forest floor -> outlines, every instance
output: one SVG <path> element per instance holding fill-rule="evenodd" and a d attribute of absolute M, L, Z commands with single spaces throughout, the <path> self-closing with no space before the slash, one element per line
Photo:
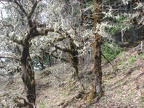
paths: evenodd
<path fill-rule="evenodd" d="M 88 103 L 86 99 L 86 95 L 91 89 L 94 78 L 94 74 L 91 71 L 93 66 L 92 62 L 89 62 L 83 66 L 79 67 L 80 72 L 79 76 L 81 80 L 76 82 L 71 78 L 73 70 L 69 64 L 61 63 L 46 69 L 40 72 L 36 72 L 36 89 L 37 97 L 36 104 L 37 108 L 144 108 L 144 55 L 137 55 L 135 51 L 133 49 L 129 49 L 129 50 L 124 52 L 117 57 L 116 59 L 111 62 L 115 68 L 114 70 L 110 64 L 104 64 L 102 65 L 103 77 L 103 81 L 104 95 L 99 101 L 99 102 L 88 105 Z M 14 105 L 13 99 L 18 96 L 18 97 L 22 97 L 26 94 L 25 93 L 22 81 L 19 75 L 16 75 L 14 79 L 8 78 L 3 79 L 0 79 L 0 108 L 15 108 Z M 81 86 L 81 82 L 83 84 L 86 89 L 86 93 L 84 93 Z M 5 83 L 7 79 L 9 79 L 9 82 Z"/>

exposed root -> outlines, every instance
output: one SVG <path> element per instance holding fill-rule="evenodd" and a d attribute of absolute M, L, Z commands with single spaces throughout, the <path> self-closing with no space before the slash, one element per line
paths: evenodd
<path fill-rule="evenodd" d="M 21 108 L 25 107 L 26 108 L 35 108 L 35 105 L 32 103 L 26 101 L 26 99 L 20 97 L 16 97 L 14 100 L 15 104 L 16 103 L 15 107 Z"/>

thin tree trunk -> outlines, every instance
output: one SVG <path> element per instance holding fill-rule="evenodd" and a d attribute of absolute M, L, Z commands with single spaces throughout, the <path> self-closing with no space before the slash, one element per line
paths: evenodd
<path fill-rule="evenodd" d="M 102 76 L 101 61 L 101 43 L 98 38 L 97 42 L 95 42 L 93 46 L 94 48 L 94 70 L 93 70 L 95 74 L 95 79 L 94 83 L 95 91 L 96 95 L 100 94 L 102 91 Z M 99 37 L 99 36 L 97 33 L 95 36 Z"/>
<path fill-rule="evenodd" d="M 93 44 L 94 50 L 94 66 L 95 80 L 94 84 L 95 90 L 96 95 L 100 94 L 102 91 L 102 76 L 101 61 L 101 47 L 102 41 L 101 36 L 97 33 L 95 33 L 95 43 Z M 102 9 L 102 0 L 95 0 L 94 7 L 94 26 L 97 32 L 98 30 L 96 28 L 97 24 L 100 24 L 102 19 L 101 13 Z"/>
<path fill-rule="evenodd" d="M 94 98 L 97 96 L 99 97 L 96 99 L 98 99 L 103 95 L 102 92 L 103 94 L 102 85 L 102 76 L 101 61 L 101 47 L 102 41 L 101 36 L 97 33 L 98 29 L 96 29 L 97 24 L 100 24 L 101 22 L 102 17 L 101 16 L 101 8 L 102 10 L 101 6 L 102 0 L 95 0 L 94 7 L 94 21 L 95 33 L 96 31 L 95 36 L 95 42 L 93 43 L 94 53 L 94 66 L 93 71 L 95 75 L 95 78 L 93 86 L 91 91 L 88 97 L 87 96 L 87 101 L 90 103 L 92 103 Z"/>

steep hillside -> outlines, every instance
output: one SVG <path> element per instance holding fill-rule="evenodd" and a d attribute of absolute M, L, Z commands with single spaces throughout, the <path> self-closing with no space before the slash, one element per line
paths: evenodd
<path fill-rule="evenodd" d="M 144 55 L 137 55 L 137 53 L 133 50 L 135 49 L 129 49 L 128 51 L 124 52 L 115 59 L 112 63 L 115 68 L 114 70 L 110 64 L 104 64 L 103 67 L 103 79 L 104 95 L 100 100 L 100 101 L 96 103 L 90 104 L 86 101 L 86 97 L 90 91 L 93 80 L 94 79 L 93 74 L 91 71 L 93 64 L 90 62 L 86 64 L 85 64 L 84 68 L 80 68 L 80 77 L 81 81 L 79 81 L 75 82 L 75 81 L 71 79 L 71 77 L 73 70 L 69 64 L 67 64 L 61 63 L 46 69 L 40 72 L 36 72 L 37 94 L 37 98 L 36 102 L 37 108 L 143 108 L 144 106 Z M 14 80 L 9 80 L 9 83 L 5 83 L 5 81 L 1 81 L 0 98 L 0 104 L 2 108 L 11 108 L 15 105 L 13 101 L 13 99 L 17 97 L 17 96 L 22 97 L 26 94 L 25 93 L 23 85 L 19 75 L 17 75 Z M 86 90 L 85 92 L 82 90 L 81 83 L 85 86 Z"/>

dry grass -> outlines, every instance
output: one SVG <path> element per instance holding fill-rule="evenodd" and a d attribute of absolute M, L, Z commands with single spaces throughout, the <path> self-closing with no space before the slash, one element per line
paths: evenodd
<path fill-rule="evenodd" d="M 70 66 L 70 65 L 62 63 L 57 65 L 53 66 L 52 67 L 40 72 L 36 72 L 36 78 L 37 88 L 36 86 L 37 94 L 37 98 L 36 102 L 37 108 L 87 108 L 100 108 L 143 108 L 144 106 L 144 57 L 142 56 L 138 56 L 135 58 L 136 55 L 132 52 L 130 51 L 126 51 L 128 52 L 125 52 L 119 57 L 113 61 L 113 66 L 114 64 L 116 68 L 117 66 L 118 71 L 113 70 L 111 65 L 107 64 L 103 66 L 103 83 L 105 94 L 100 100 L 98 103 L 93 104 L 88 107 L 86 102 L 85 99 L 86 98 L 82 91 L 82 89 L 79 82 L 76 82 L 75 86 L 74 83 L 72 79 L 71 81 L 71 77 L 73 70 Z M 14 105 L 13 100 L 14 97 L 19 96 L 24 96 L 22 92 L 24 90 L 22 82 L 19 76 L 17 79 L 16 79 L 7 86 L 6 85 L 5 81 L 1 81 L 0 94 L 0 107 L 5 108 L 10 108 Z M 90 71 L 93 64 L 89 63 L 84 65 L 86 66 L 82 68 L 80 68 L 80 73 L 81 81 L 84 85 L 86 89 L 86 92 L 90 91 L 92 82 L 93 82 L 93 75 Z"/>

